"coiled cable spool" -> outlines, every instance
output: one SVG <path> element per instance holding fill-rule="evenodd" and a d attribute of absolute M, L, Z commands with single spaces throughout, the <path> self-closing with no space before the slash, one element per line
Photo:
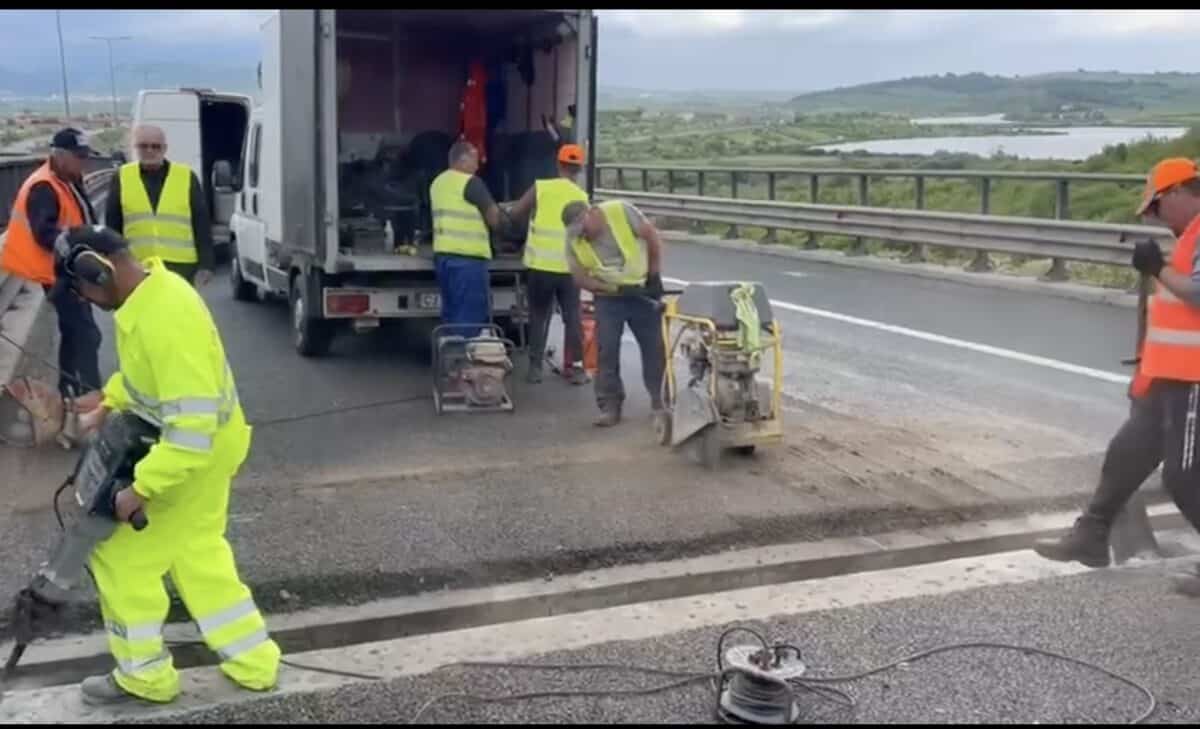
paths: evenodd
<path fill-rule="evenodd" d="M 742 645 L 732 647 L 725 653 L 716 714 L 723 722 L 733 724 L 783 725 L 795 723 L 800 716 L 800 708 L 790 681 L 802 677 L 807 670 L 797 650 L 789 646 L 758 647 Z"/>

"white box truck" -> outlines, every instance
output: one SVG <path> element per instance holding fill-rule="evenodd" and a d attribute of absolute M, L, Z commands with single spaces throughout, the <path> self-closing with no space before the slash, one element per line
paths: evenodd
<path fill-rule="evenodd" d="M 134 125 L 149 124 L 161 127 L 165 131 L 168 147 L 167 158 L 190 166 L 199 179 L 205 192 L 212 223 L 214 245 L 218 256 L 226 255 L 230 240 L 230 225 L 236 199 L 236 172 L 242 168 L 246 134 L 252 106 L 252 99 L 246 95 L 216 92 L 210 89 L 182 88 L 140 91 L 135 102 L 133 116 Z M 128 160 L 137 159 L 131 134 Z"/>
<path fill-rule="evenodd" d="M 396 320 L 439 318 L 441 303 L 433 263 L 429 184 L 448 165 L 447 152 L 462 128 L 460 103 L 473 69 L 486 71 L 487 134 L 480 174 L 498 203 L 519 198 L 538 178 L 555 177 L 556 142 L 543 121 L 574 117 L 573 131 L 591 161 L 595 149 L 596 21 L 591 10 L 280 10 L 263 24 L 263 57 L 259 70 L 260 100 L 251 117 L 232 231 L 231 281 L 236 299 L 253 300 L 265 294 L 288 297 L 296 350 L 306 357 L 326 353 L 338 329 L 369 330 Z M 519 249 L 527 221 L 517 221 L 505 235 L 494 236 L 491 287 L 493 318 L 510 331 L 526 322 L 524 272 Z M 589 163 L 583 182 L 591 193 L 596 170 Z"/>

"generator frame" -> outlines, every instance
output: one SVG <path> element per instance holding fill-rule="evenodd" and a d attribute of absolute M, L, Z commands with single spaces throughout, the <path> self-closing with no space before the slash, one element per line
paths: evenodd
<path fill-rule="evenodd" d="M 736 449 L 745 454 L 752 453 L 758 445 L 778 443 L 783 440 L 782 410 L 783 366 L 782 331 L 778 319 L 774 318 L 764 330 L 768 334 L 758 352 L 771 351 L 774 365 L 771 380 L 771 412 L 769 417 L 746 421 L 726 422 L 717 409 L 717 382 L 714 350 L 721 343 L 737 337 L 736 332 L 721 332 L 712 319 L 678 312 L 678 296 L 669 296 L 663 301 L 662 333 L 665 361 L 663 385 L 663 406 L 666 412 L 655 423 L 660 444 L 677 448 L 693 440 L 699 440 L 700 460 L 707 468 L 717 467 L 724 449 Z M 708 348 L 708 400 L 710 424 L 696 432 L 677 439 L 673 425 L 677 397 L 677 386 L 674 363 L 683 335 L 690 330 L 699 330 L 710 337 L 713 346 Z M 683 325 L 675 337 L 671 336 L 672 323 Z"/>

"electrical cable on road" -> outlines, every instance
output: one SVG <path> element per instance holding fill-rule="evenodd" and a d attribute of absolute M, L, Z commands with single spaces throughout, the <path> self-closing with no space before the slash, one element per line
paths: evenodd
<path fill-rule="evenodd" d="M 428 401 L 429 395 L 418 395 L 334 408 L 297 415 L 257 420 L 246 419 L 249 425 L 258 428 L 326 417 L 363 410 Z M 54 373 L 63 377 L 80 388 L 81 392 L 87 389 L 79 379 L 62 371 L 59 367 L 45 358 L 33 353 L 1 331 L 0 338 L 14 347 L 24 354 L 35 359 L 41 364 L 51 369 Z"/>
<path fill-rule="evenodd" d="M 772 645 L 758 632 L 740 625 L 725 630 L 717 642 L 718 673 L 695 673 L 624 664 L 550 664 L 499 662 L 460 662 L 440 666 L 439 670 L 456 667 L 569 671 L 586 670 L 616 670 L 685 677 L 677 681 L 640 689 L 559 691 L 532 692 L 499 696 L 483 696 L 458 692 L 438 695 L 428 700 L 408 722 L 415 725 L 435 705 L 450 699 L 461 699 L 481 703 L 498 703 L 545 698 L 568 698 L 634 696 L 650 695 L 704 681 L 714 681 L 720 699 L 720 685 L 735 678 L 738 668 L 724 668 L 723 648 L 726 637 L 737 631 L 749 632 L 757 638 L 764 649 L 753 654 L 764 671 L 783 665 L 788 653 L 797 661 L 802 654 L 795 645 L 785 643 Z M 961 642 L 934 647 L 858 673 L 836 676 L 818 676 L 787 679 L 786 684 L 847 708 L 856 706 L 853 697 L 827 684 L 851 683 L 947 652 L 983 649 L 1001 650 L 1041 656 L 1093 670 L 1136 690 L 1146 697 L 1146 708 L 1128 724 L 1142 724 L 1156 712 L 1158 703 L 1153 693 L 1141 683 L 1085 660 L 1038 648 L 995 642 Z M 745 702 L 740 708 L 759 709 L 788 717 L 792 711 L 792 694 L 777 690 L 765 691 L 755 684 L 745 683 L 733 700 Z M 718 707 L 718 717 L 728 720 L 736 720 L 724 716 Z M 796 723 L 797 718 L 777 723 Z"/>

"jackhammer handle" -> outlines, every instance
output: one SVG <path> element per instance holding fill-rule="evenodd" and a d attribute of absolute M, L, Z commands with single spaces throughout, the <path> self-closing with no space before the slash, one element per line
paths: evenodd
<path fill-rule="evenodd" d="M 139 509 L 130 516 L 130 523 L 135 531 L 140 531 L 148 525 L 148 520 L 142 509 Z"/>

